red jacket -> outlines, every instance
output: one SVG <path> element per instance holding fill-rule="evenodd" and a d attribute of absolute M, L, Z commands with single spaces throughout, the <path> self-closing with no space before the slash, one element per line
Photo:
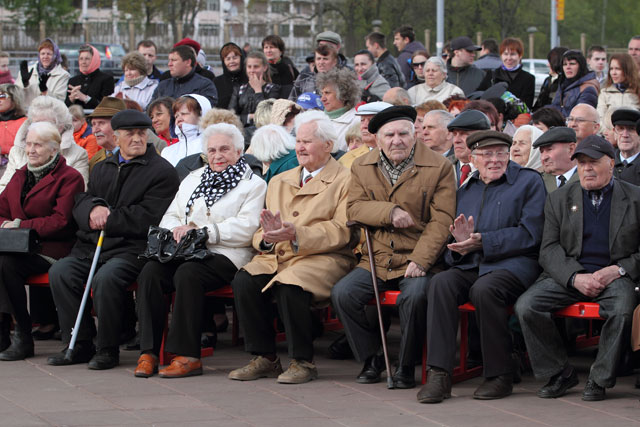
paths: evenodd
<path fill-rule="evenodd" d="M 27 171 L 26 165 L 16 171 L 5 189 L 0 195 L 0 223 L 18 218 L 21 218 L 20 228 L 32 228 L 38 233 L 41 244 L 41 253 L 56 259 L 66 256 L 70 251 L 75 241 L 75 232 L 77 228 L 72 215 L 75 195 L 84 191 L 84 181 L 81 174 L 66 164 L 65 158 L 61 157 L 54 169 L 40 180 L 29 192 L 26 196 L 23 204 L 19 203 L 22 189 L 26 181 Z"/>
<path fill-rule="evenodd" d="M 0 121 L 0 154 L 4 154 L 8 155 L 11 148 L 13 147 L 16 134 L 18 130 L 26 119 L 26 117 L 22 117 L 17 119 L 4 121 Z"/>
<path fill-rule="evenodd" d="M 81 128 L 76 132 L 73 133 L 74 139 L 76 144 L 84 148 L 87 152 L 90 160 L 101 148 L 101 147 L 97 145 L 96 137 L 92 133 L 92 129 L 88 128 L 88 124 L 86 121 Z"/>

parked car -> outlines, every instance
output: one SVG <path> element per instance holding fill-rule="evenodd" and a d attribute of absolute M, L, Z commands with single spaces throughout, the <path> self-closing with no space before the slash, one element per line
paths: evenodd
<path fill-rule="evenodd" d="M 120 77 L 123 73 L 121 66 L 121 61 L 126 53 L 121 44 L 90 43 L 100 52 L 101 62 L 100 70 L 107 73 L 111 74 L 115 77 Z M 60 52 L 68 57 L 69 65 L 69 72 L 73 77 L 79 73 L 78 66 L 78 58 L 79 54 L 78 49 L 85 43 L 67 43 L 59 45 Z"/>
<path fill-rule="evenodd" d="M 545 59 L 522 59 L 522 65 L 524 70 L 534 75 L 535 79 L 535 92 L 536 98 L 540 91 L 542 85 L 544 81 L 549 75 L 549 70 L 548 61 Z"/>

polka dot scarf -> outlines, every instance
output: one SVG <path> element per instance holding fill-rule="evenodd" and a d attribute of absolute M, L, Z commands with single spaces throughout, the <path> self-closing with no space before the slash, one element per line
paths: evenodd
<path fill-rule="evenodd" d="M 207 208 L 207 214 L 209 214 L 210 208 L 221 198 L 228 192 L 237 186 L 240 180 L 243 176 L 247 166 L 244 155 L 234 165 L 230 165 L 221 172 L 215 172 L 207 165 L 202 175 L 200 184 L 196 187 L 186 205 L 186 212 L 188 216 L 193 205 L 198 198 L 204 198 Z"/>

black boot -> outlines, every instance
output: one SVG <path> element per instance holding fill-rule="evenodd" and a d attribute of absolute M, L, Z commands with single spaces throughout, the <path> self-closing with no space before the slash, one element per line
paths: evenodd
<path fill-rule="evenodd" d="M 0 360 L 5 361 L 11 361 L 22 360 L 28 357 L 32 357 L 34 354 L 34 344 L 30 329 L 29 331 L 22 330 L 17 324 L 16 326 L 12 342 L 10 346 L 4 351 L 0 353 Z"/>
<path fill-rule="evenodd" d="M 0 352 L 4 351 L 11 345 L 10 335 L 11 317 L 5 314 L 0 314 Z"/>

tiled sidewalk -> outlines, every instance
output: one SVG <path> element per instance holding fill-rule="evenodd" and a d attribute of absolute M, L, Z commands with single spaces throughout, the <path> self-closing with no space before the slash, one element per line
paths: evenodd
<path fill-rule="evenodd" d="M 580 376 L 581 384 L 563 398 L 549 400 L 536 398 L 535 392 L 541 384 L 528 375 L 514 390 L 514 395 L 498 401 L 477 401 L 470 397 L 480 382 L 479 378 L 454 385 L 452 398 L 438 405 L 423 405 L 416 402 L 416 390 L 387 390 L 385 382 L 372 385 L 355 384 L 354 379 L 361 366 L 354 361 L 335 361 L 326 358 L 326 349 L 337 333 L 327 333 L 316 344 L 319 380 L 303 385 L 279 385 L 272 378 L 243 383 L 229 380 L 225 377 L 229 371 L 246 363 L 250 357 L 239 347 L 230 347 L 230 334 L 221 334 L 222 344 L 213 357 L 205 359 L 204 376 L 181 379 L 140 379 L 132 376 L 138 352 L 121 352 L 121 367 L 105 372 L 89 371 L 85 365 L 54 367 L 46 366 L 46 357 L 60 350 L 60 341 L 37 342 L 35 357 L 23 362 L 0 362 L 0 426 L 201 426 L 257 426 L 261 427 L 370 426 L 400 427 L 437 425 L 446 426 L 615 426 L 640 425 L 640 390 L 633 388 L 634 376 L 620 378 L 616 387 L 608 392 L 608 399 L 603 402 L 585 403 L 580 398 L 593 352 L 588 350 L 573 360 L 581 369 Z M 278 345 L 286 369 L 286 343 Z M 392 345 L 397 343 L 397 330 L 392 335 Z"/>

